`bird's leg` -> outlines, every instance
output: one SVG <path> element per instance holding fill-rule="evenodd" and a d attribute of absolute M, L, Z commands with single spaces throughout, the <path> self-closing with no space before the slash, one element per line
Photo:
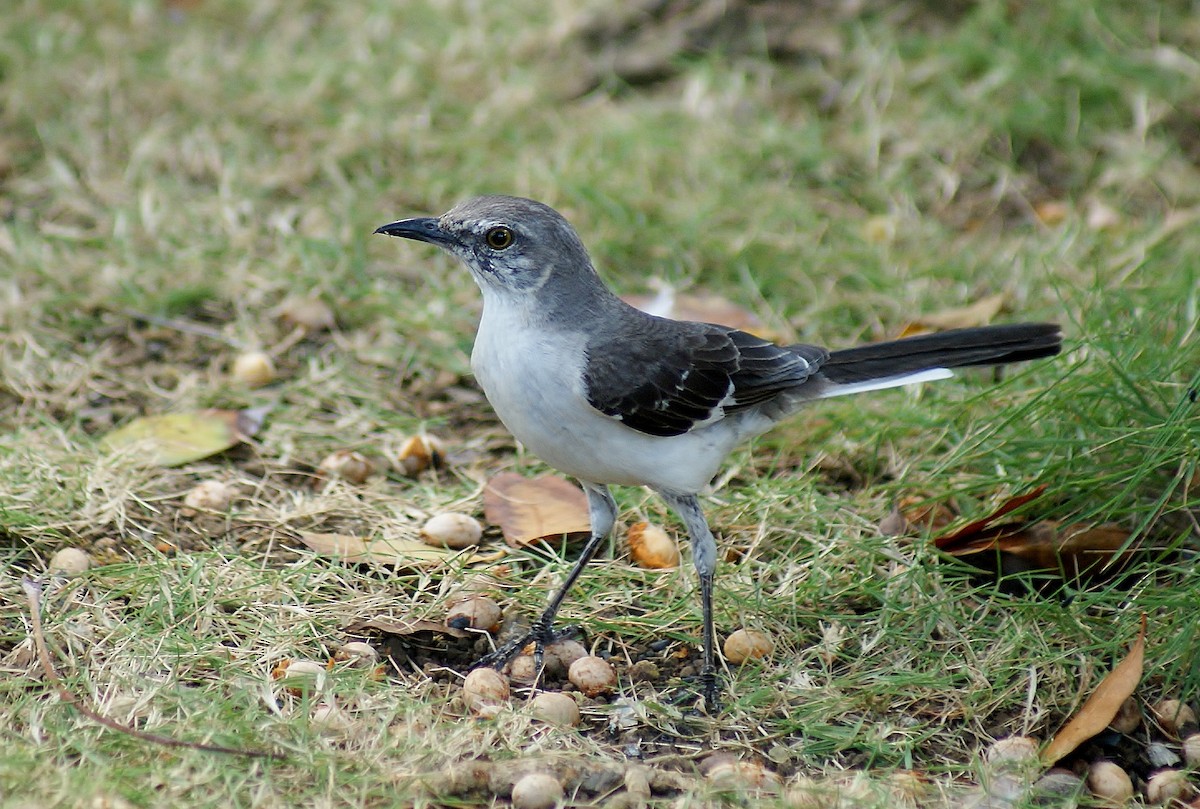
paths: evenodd
<path fill-rule="evenodd" d="M 543 612 L 530 627 L 529 631 L 511 640 L 474 663 L 471 668 L 490 667 L 501 668 L 519 653 L 531 640 L 534 644 L 535 672 L 535 688 L 542 672 L 545 646 L 562 637 L 573 635 L 576 630 L 572 627 L 556 633 L 553 628 L 553 622 L 568 592 L 597 551 L 611 530 L 617 515 L 616 505 L 607 487 L 595 484 L 581 482 L 588 499 L 591 534 L 578 560 Z"/>
<path fill-rule="evenodd" d="M 716 543 L 696 497 L 692 495 L 680 495 L 659 491 L 660 495 L 684 522 L 690 537 L 694 565 L 699 578 L 702 603 L 703 635 L 703 659 L 701 673 L 701 685 L 707 711 L 712 712 L 719 710 L 718 687 L 715 659 L 715 638 L 712 603 L 712 597 L 717 555 Z"/>

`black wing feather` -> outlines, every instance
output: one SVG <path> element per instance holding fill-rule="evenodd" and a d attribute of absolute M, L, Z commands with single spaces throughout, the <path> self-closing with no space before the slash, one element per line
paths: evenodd
<path fill-rule="evenodd" d="M 807 381 L 829 354 L 821 347 L 801 345 L 784 347 L 731 328 L 708 324 L 672 321 L 642 315 L 622 330 L 622 341 L 599 340 L 588 346 L 584 380 L 590 405 L 634 429 L 657 437 L 685 434 L 699 424 L 751 407 Z"/>

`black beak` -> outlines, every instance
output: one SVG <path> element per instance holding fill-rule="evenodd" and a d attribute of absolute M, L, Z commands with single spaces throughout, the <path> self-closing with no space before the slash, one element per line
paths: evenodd
<path fill-rule="evenodd" d="M 442 229 L 437 218 L 429 217 L 419 217 L 401 220 L 384 225 L 376 229 L 375 233 L 421 241 L 441 246 L 446 246 L 453 243 L 454 239 Z"/>

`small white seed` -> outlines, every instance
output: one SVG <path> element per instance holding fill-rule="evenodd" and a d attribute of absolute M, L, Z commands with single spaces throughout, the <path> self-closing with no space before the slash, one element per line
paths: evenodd
<path fill-rule="evenodd" d="M 397 453 L 397 461 L 404 473 L 409 476 L 414 476 L 428 468 L 440 466 L 444 458 L 444 446 L 442 441 L 435 436 L 427 434 L 419 434 L 407 438 L 403 443 Z"/>
<path fill-rule="evenodd" d="M 318 692 L 323 690 L 326 682 L 327 670 L 326 666 L 316 661 L 299 659 L 289 661 L 279 678 L 281 683 L 289 692 L 298 695 L 308 692 Z"/>
<path fill-rule="evenodd" d="M 1196 713 L 1187 704 L 1175 699 L 1165 699 L 1151 707 L 1151 714 L 1162 729 L 1174 738 L 1179 738 L 1182 730 L 1194 730 L 1197 723 Z"/>
<path fill-rule="evenodd" d="M 1090 792 L 1096 797 L 1107 803 L 1121 806 L 1133 796 L 1133 786 L 1131 778 L 1122 767 L 1110 761 L 1095 761 L 1089 767 L 1087 778 L 1087 785 Z"/>
<path fill-rule="evenodd" d="M 1084 779 L 1065 768 L 1053 768 L 1037 779 L 1032 788 L 1032 794 L 1036 802 L 1059 799 L 1065 799 L 1077 795 L 1081 790 Z"/>
<path fill-rule="evenodd" d="M 322 702 L 313 709 L 310 718 L 312 725 L 320 730 L 330 733 L 338 733 L 346 730 L 352 725 L 349 716 L 335 704 L 328 702 Z"/>
<path fill-rule="evenodd" d="M 234 359 L 231 370 L 231 376 L 240 383 L 252 388 L 260 387 L 268 384 L 276 379 L 277 373 L 274 363 L 269 355 L 261 351 L 251 351 L 239 355 Z"/>
<path fill-rule="evenodd" d="M 333 328 L 336 322 L 335 316 L 331 308 L 319 298 L 301 298 L 297 297 L 287 299 L 278 306 L 275 311 L 280 320 L 289 326 L 301 328 L 308 332 L 318 332 Z"/>
<path fill-rule="evenodd" d="M 572 663 L 568 671 L 568 679 L 586 696 L 593 697 L 610 691 L 616 682 L 616 674 L 612 667 L 607 661 L 595 656 L 585 656 Z"/>
<path fill-rule="evenodd" d="M 1200 734 L 1192 734 L 1183 740 L 1182 749 L 1185 761 L 1189 767 L 1195 769 L 1200 768 Z"/>
<path fill-rule="evenodd" d="M 629 528 L 627 536 L 631 557 L 640 567 L 651 569 L 665 569 L 677 567 L 680 562 L 680 553 L 677 543 L 660 527 L 651 523 L 641 522 L 633 525 Z"/>
<path fill-rule="evenodd" d="M 510 694 L 510 688 L 506 679 L 498 672 L 489 668 L 480 668 L 472 671 L 467 675 L 463 683 L 463 693 L 464 701 L 469 709 L 478 714 L 490 714 L 489 708 L 494 708 L 507 701 Z"/>
<path fill-rule="evenodd" d="M 352 450 L 341 449 L 335 451 L 322 460 L 319 466 L 320 471 L 329 477 L 342 479 L 355 484 L 360 484 L 366 481 L 374 471 L 374 464 L 367 458 L 360 453 Z"/>
<path fill-rule="evenodd" d="M 470 515 L 448 512 L 432 516 L 422 528 L 420 534 L 423 541 L 432 546 L 459 549 L 478 544 L 482 536 L 482 525 Z"/>
<path fill-rule="evenodd" d="M 222 481 L 216 480 L 207 480 L 199 483 L 186 493 L 184 500 L 184 508 L 196 512 L 202 511 L 209 512 L 226 512 L 236 492 L 234 487 Z"/>
<path fill-rule="evenodd" d="M 1131 696 L 1122 703 L 1116 715 L 1109 726 L 1112 730 L 1125 735 L 1131 734 L 1142 722 L 1142 712 L 1138 700 Z"/>
<path fill-rule="evenodd" d="M 537 678 L 537 670 L 534 655 L 522 654 L 513 658 L 506 667 L 505 671 L 512 680 L 521 683 L 531 683 Z"/>
<path fill-rule="evenodd" d="M 517 780 L 513 787 L 511 798 L 514 809 L 551 809 L 559 804 L 564 798 L 564 791 L 557 779 L 547 773 L 530 773 Z"/>
<path fill-rule="evenodd" d="M 90 568 L 91 558 L 89 554 L 81 548 L 73 547 L 66 547 L 55 552 L 48 563 L 48 571 L 52 573 L 58 573 L 68 576 L 75 576 L 83 574 Z"/>
<path fill-rule="evenodd" d="M 571 666 L 575 661 L 588 655 L 586 647 L 578 641 L 572 638 L 563 638 L 546 645 L 544 652 L 547 673 L 558 676 L 568 671 Z"/>
<path fill-rule="evenodd" d="M 489 632 L 494 632 L 499 629 L 502 615 L 501 609 L 495 601 L 487 596 L 475 595 L 461 600 L 451 605 L 447 612 L 446 619 L 446 626 L 457 629 L 474 629 Z"/>
<path fill-rule="evenodd" d="M 580 724 L 581 716 L 578 705 L 572 697 L 562 692 L 541 692 L 533 699 L 530 706 L 532 714 L 537 718 L 547 723 L 562 727 L 572 727 Z"/>
<path fill-rule="evenodd" d="M 378 651 L 368 643 L 360 641 L 352 641 L 344 644 L 335 652 L 334 659 L 340 662 L 347 662 L 353 667 L 368 667 L 374 665 L 378 659 Z"/>
<path fill-rule="evenodd" d="M 1167 805 L 1177 800 L 1181 800 L 1190 794 L 1191 788 L 1186 775 L 1183 771 L 1172 769 L 1164 769 L 1151 776 L 1145 786 L 1145 796 L 1148 802 L 1154 805 Z"/>
<path fill-rule="evenodd" d="M 1039 759 L 1039 745 L 1035 739 L 1024 736 L 1010 736 L 995 741 L 985 753 L 985 759 L 990 769 L 1001 771 L 1021 770 L 1037 767 Z"/>
<path fill-rule="evenodd" d="M 724 658 L 732 665 L 740 665 L 748 660 L 764 658 L 771 654 L 774 648 L 774 641 L 766 634 L 757 630 L 739 629 L 729 635 L 723 646 Z"/>

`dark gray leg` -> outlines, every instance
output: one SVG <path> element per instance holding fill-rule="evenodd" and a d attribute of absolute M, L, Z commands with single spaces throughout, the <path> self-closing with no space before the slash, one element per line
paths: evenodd
<path fill-rule="evenodd" d="M 712 605 L 712 595 L 717 556 L 717 545 L 695 495 L 680 495 L 659 491 L 660 496 L 679 515 L 688 531 L 691 543 L 694 565 L 699 578 L 702 602 L 703 636 L 703 661 L 701 673 L 701 681 L 706 711 L 715 712 L 719 708 L 715 658 L 715 636 Z"/>
<path fill-rule="evenodd" d="M 488 667 L 502 668 L 532 640 L 535 644 L 535 688 L 542 671 L 545 645 L 555 641 L 560 635 L 553 630 L 553 622 L 568 592 L 597 551 L 613 527 L 617 514 L 616 505 L 608 489 L 604 486 L 580 481 L 588 499 L 591 535 L 577 562 L 542 614 L 534 621 L 528 632 L 510 641 L 473 664 L 471 668 Z"/>

